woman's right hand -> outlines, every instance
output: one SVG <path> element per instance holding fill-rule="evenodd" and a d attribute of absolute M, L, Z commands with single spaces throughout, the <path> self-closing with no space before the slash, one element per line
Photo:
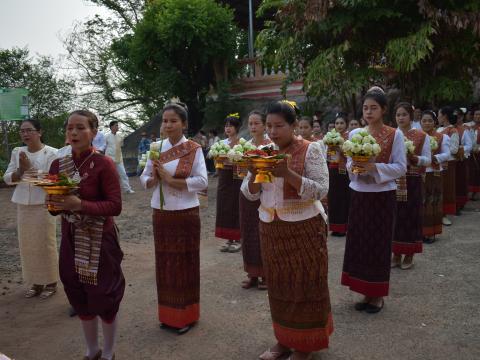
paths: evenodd
<path fill-rule="evenodd" d="M 22 176 L 24 172 L 28 170 L 32 167 L 31 163 L 27 155 L 23 151 L 19 153 L 19 169 L 22 174 Z"/>

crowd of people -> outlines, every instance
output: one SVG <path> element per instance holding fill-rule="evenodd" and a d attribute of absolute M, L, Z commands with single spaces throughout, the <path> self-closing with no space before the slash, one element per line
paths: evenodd
<path fill-rule="evenodd" d="M 380 147 L 380 153 L 368 162 L 360 162 L 345 154 L 340 147 L 327 149 L 323 141 L 322 123 L 318 120 L 300 116 L 298 106 L 288 101 L 271 102 L 264 113 L 255 109 L 248 116 L 248 129 L 254 146 L 274 145 L 287 158 L 270 168 L 273 178 L 271 183 L 256 183 L 257 168 L 251 166 L 242 180 L 234 163 L 226 163 L 215 171 L 218 177 L 215 236 L 226 241 L 219 249 L 223 252 L 242 252 L 246 279 L 241 285 L 244 289 L 256 288 L 267 291 L 276 343 L 259 356 L 263 360 L 286 358 L 293 360 L 310 359 L 313 352 L 327 348 L 334 328 L 328 284 L 327 234 L 346 237 L 341 283 L 362 296 L 353 306 L 358 311 L 374 314 L 382 310 L 389 292 L 391 268 L 412 269 L 414 255 L 423 252 L 423 243 L 432 243 L 452 221 L 451 215 L 460 215 L 467 201 L 480 192 L 480 110 L 469 112 L 447 106 L 436 113 L 431 110 L 421 111 L 404 102 L 398 103 L 394 109 L 396 128 L 385 125 L 388 98 L 380 88 L 372 88 L 363 98 L 361 119 L 348 119 L 347 114 L 339 113 L 329 125 L 347 141 L 366 129 Z M 123 256 L 114 219 L 122 210 L 122 192 L 132 192 L 124 169 L 117 122 L 110 123 L 111 134 L 98 140 L 98 118 L 90 111 L 76 110 L 69 115 L 65 127 L 69 150 L 60 153 L 42 142 L 40 122 L 31 119 L 21 122 L 20 133 L 24 146 L 14 149 L 4 180 L 17 185 L 11 200 L 17 204 L 19 241 L 24 281 L 31 285 L 25 296 L 47 298 L 55 293 L 60 277 L 69 301 L 81 320 L 86 346 L 85 360 L 115 359 L 114 346 L 118 323 L 117 314 L 126 288 L 121 266 Z M 186 334 L 200 319 L 200 235 L 201 223 L 198 194 L 208 187 L 208 172 L 215 172 L 214 163 L 205 159 L 206 149 L 219 140 L 215 132 L 208 138 L 202 132 L 194 142 L 183 135 L 188 125 L 188 109 L 183 103 L 168 103 L 162 110 L 161 138 L 150 142 L 145 133 L 139 145 L 140 156 L 154 146 L 159 150 L 159 159 L 149 159 L 140 175 L 141 186 L 152 191 L 151 203 L 159 322 L 162 329 Z M 78 191 L 69 195 L 45 195 L 42 190 L 22 181 L 26 173 L 39 170 L 53 174 L 80 175 Z M 224 120 L 225 144 L 232 148 L 240 141 L 241 117 L 232 114 Z M 46 211 L 45 203 L 61 210 L 61 244 L 58 261 L 55 236 L 55 218 Z M 104 342 L 101 350 L 98 341 L 98 318 L 102 325 Z M 413 143 L 413 152 L 406 151 L 405 139 Z"/>

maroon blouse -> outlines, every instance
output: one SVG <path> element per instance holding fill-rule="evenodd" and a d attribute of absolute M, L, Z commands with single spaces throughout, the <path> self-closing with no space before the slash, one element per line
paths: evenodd
<path fill-rule="evenodd" d="M 108 157 L 98 153 L 95 153 L 86 160 L 87 157 L 92 153 L 93 149 L 89 149 L 78 156 L 73 155 L 73 160 L 82 178 L 78 191 L 80 199 L 82 200 L 82 209 L 79 213 L 95 216 L 103 216 L 107 217 L 120 215 L 122 209 L 121 190 L 116 168 L 114 162 Z M 58 174 L 59 170 L 59 160 L 57 159 L 52 164 L 50 170 L 50 174 Z"/>

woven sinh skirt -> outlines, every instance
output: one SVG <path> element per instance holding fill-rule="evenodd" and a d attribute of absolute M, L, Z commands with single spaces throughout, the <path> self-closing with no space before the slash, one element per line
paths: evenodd
<path fill-rule="evenodd" d="M 348 227 L 345 250 L 341 284 L 347 286 L 353 291 L 360 293 L 368 297 L 378 297 L 387 296 L 389 291 L 390 266 L 391 252 L 396 213 L 396 191 L 375 192 L 358 192 L 351 189 L 351 198 Z"/>
<path fill-rule="evenodd" d="M 456 160 L 448 161 L 447 169 L 442 172 L 443 176 L 443 215 L 455 215 L 457 207 L 456 206 L 456 178 L 455 174 L 456 162 Z"/>
<path fill-rule="evenodd" d="M 216 221 L 215 236 L 222 239 L 238 241 L 241 239 L 239 219 L 239 196 L 242 180 L 233 178 L 233 170 L 226 168 L 224 169 L 218 169 L 217 203 L 216 204 Z"/>
<path fill-rule="evenodd" d="M 424 216 L 423 219 L 423 236 L 428 237 L 433 237 L 442 233 L 442 224 L 443 210 L 442 206 L 443 202 L 443 177 L 441 172 L 438 173 L 434 172 L 426 173 L 425 184 Z"/>
<path fill-rule="evenodd" d="M 17 228 L 23 279 L 25 283 L 30 284 L 45 285 L 57 282 L 59 280 L 58 259 L 57 243 L 56 238 L 56 218 L 50 215 L 43 205 L 23 205 L 17 204 Z"/>
<path fill-rule="evenodd" d="M 328 204 L 329 230 L 333 232 L 346 233 L 347 229 L 350 198 L 349 178 L 347 174 L 340 174 L 338 168 L 333 168 L 329 167 L 329 181 Z"/>
<path fill-rule="evenodd" d="M 473 193 L 477 193 L 480 192 L 480 153 L 476 152 L 478 153 L 473 152 L 468 160 L 469 160 L 469 191 Z"/>
<path fill-rule="evenodd" d="M 260 201 L 250 201 L 240 192 L 239 204 L 240 208 L 240 227 L 242 239 L 242 252 L 245 272 L 247 273 L 249 277 L 264 277 L 263 265 L 262 261 L 259 231 L 259 219 L 258 208 L 260 205 Z"/>
<path fill-rule="evenodd" d="M 407 201 L 397 201 L 397 212 L 394 236 L 392 246 L 392 252 L 397 255 L 412 255 L 416 253 L 421 253 L 423 249 L 423 235 L 422 231 L 423 219 L 423 181 L 421 176 L 407 176 Z"/>
<path fill-rule="evenodd" d="M 456 203 L 457 209 L 462 209 L 468 201 L 468 188 L 469 184 L 468 175 L 468 160 L 465 160 L 456 162 L 455 173 L 456 180 L 455 181 L 455 185 Z"/>
<path fill-rule="evenodd" d="M 199 306 L 200 290 L 200 260 L 199 256 L 200 234 L 200 226 L 199 207 L 175 211 L 165 211 L 154 209 L 153 220 L 157 291 L 158 301 L 158 313 L 159 321 L 173 327 L 181 328 L 198 321 L 200 312 Z"/>
<path fill-rule="evenodd" d="M 307 220 L 296 222 L 288 222 L 277 220 L 270 223 L 260 222 L 260 234 L 265 273 L 268 283 L 268 293 L 274 332 L 278 342 L 287 347 L 303 352 L 311 352 L 320 350 L 328 347 L 329 337 L 333 330 L 333 324 L 328 286 L 328 253 L 326 243 L 326 223 L 320 215 Z"/>

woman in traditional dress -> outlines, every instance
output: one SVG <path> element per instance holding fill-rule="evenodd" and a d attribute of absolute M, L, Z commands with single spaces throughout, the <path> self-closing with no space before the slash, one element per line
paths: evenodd
<path fill-rule="evenodd" d="M 258 209 L 260 205 L 260 200 L 254 201 L 250 201 L 240 192 L 240 197 L 239 201 L 240 209 L 240 226 L 242 241 L 242 252 L 245 272 L 247 273 L 248 279 L 242 282 L 242 288 L 248 289 L 254 286 L 261 290 L 265 290 L 267 288 L 261 255 L 259 232 L 259 226 Z M 270 139 L 265 135 L 265 115 L 259 111 L 254 110 L 249 114 L 248 123 L 249 132 L 252 137 L 250 142 L 257 147 L 271 143 Z"/>
<path fill-rule="evenodd" d="M 296 116 L 294 105 L 290 102 L 274 102 L 268 108 L 266 124 L 269 137 L 278 146 L 280 153 L 289 154 L 288 160 L 282 161 L 272 170 L 274 177 L 273 183 L 258 184 L 254 183 L 256 171 L 253 167 L 242 185 L 242 191 L 249 201 L 262 201 L 259 208 L 261 248 L 265 274 L 268 282 L 268 295 L 274 331 L 277 341 L 275 345 L 260 355 L 260 359 L 267 360 L 279 359 L 294 350 L 289 359 L 311 359 L 311 353 L 328 347 L 329 337 L 333 330 L 333 325 L 328 287 L 328 264 L 326 216 L 320 201 L 328 193 L 328 171 L 320 143 L 306 141 L 295 136 Z"/>
<path fill-rule="evenodd" d="M 472 138 L 469 128 L 463 124 L 464 114 L 460 108 L 454 111 L 457 115 L 457 119 L 456 128 L 458 132 L 459 140 L 459 150 L 456 157 L 455 177 L 456 179 L 455 183 L 456 205 L 456 215 L 461 215 L 461 211 L 468 201 L 468 187 L 469 183 L 468 176 L 468 161 L 472 148 Z"/>
<path fill-rule="evenodd" d="M 426 168 L 424 205 L 423 228 L 423 242 L 429 244 L 433 243 L 437 235 L 442 234 L 443 200 L 443 187 L 442 164 L 448 161 L 450 155 L 449 140 L 449 136 L 438 133 L 436 130 L 437 117 L 433 111 L 428 110 L 423 112 L 421 120 L 422 130 L 435 140 L 437 144 L 437 148 L 432 150 L 432 156 L 431 165 Z"/>
<path fill-rule="evenodd" d="M 173 329 L 179 334 L 185 334 L 199 318 L 200 274 L 199 248 L 200 242 L 200 225 L 198 192 L 203 190 L 208 186 L 207 173 L 201 146 L 183 137 L 183 130 L 187 128 L 188 116 L 185 106 L 180 103 L 172 103 L 165 106 L 162 113 L 162 127 L 167 138 L 158 142 L 160 155 L 158 160 L 148 160 L 140 179 L 145 188 L 154 188 L 151 203 L 153 210 L 153 225 L 158 303 L 158 317 L 163 329 Z"/>
<path fill-rule="evenodd" d="M 475 124 L 471 128 L 473 141 L 472 146 L 472 152 L 470 157 L 469 172 L 469 190 L 471 193 L 471 199 L 476 201 L 476 194 L 480 192 L 480 110 L 475 110 L 473 119 Z"/>
<path fill-rule="evenodd" d="M 302 116 L 298 122 L 298 135 L 299 135 L 304 139 L 311 142 L 315 141 L 319 141 L 314 137 L 313 126 L 313 121 L 310 117 L 306 116 Z"/>
<path fill-rule="evenodd" d="M 456 159 L 455 157 L 459 150 L 459 137 L 457 129 L 454 127 L 457 121 L 457 117 L 452 107 L 448 106 L 440 109 L 438 117 L 440 127 L 436 130 L 443 135 L 447 135 L 449 139 L 450 156 L 449 156 L 448 161 L 442 164 L 444 171 L 442 172 L 443 178 L 443 213 L 442 224 L 449 227 L 452 223 L 448 217 L 448 215 L 456 215 L 456 178 L 455 174 L 456 164 Z"/>
<path fill-rule="evenodd" d="M 62 236 L 60 250 L 60 276 L 68 299 L 81 321 L 87 348 L 84 360 L 101 359 L 109 360 L 114 359 L 114 344 L 118 321 L 117 313 L 124 293 L 125 283 L 121 267 L 123 253 L 120 247 L 118 231 L 113 218 L 121 213 L 122 207 L 120 184 L 114 162 L 108 157 L 96 152 L 91 145 L 98 128 L 98 119 L 92 112 L 78 109 L 69 115 L 66 130 L 67 137 L 72 147 L 72 156 L 66 156 L 53 162 L 50 170 L 50 174 L 63 174 L 80 181 L 78 191 L 71 195 L 48 195 L 47 203 L 62 211 Z M 103 336 L 104 340 L 103 353 L 98 347 L 98 316 L 102 319 Z"/>
<path fill-rule="evenodd" d="M 324 136 L 322 131 L 321 122 L 318 120 L 313 119 L 313 137 L 315 138 L 315 142 L 316 141 L 322 140 Z"/>
<path fill-rule="evenodd" d="M 422 252 L 423 248 L 423 175 L 427 166 L 431 164 L 431 151 L 429 138 L 426 133 L 412 126 L 414 110 L 410 103 L 400 102 L 395 109 L 395 117 L 398 128 L 403 134 L 406 139 L 412 141 L 414 147 L 413 154 L 407 153 L 407 174 L 397 180 L 397 211 L 392 248 L 393 257 L 391 267 L 399 267 L 404 270 L 409 269 L 413 266 L 413 260 L 414 254 Z M 401 256 L 404 255 L 403 262 Z"/>
<path fill-rule="evenodd" d="M 360 124 L 360 122 L 356 119 L 351 119 L 348 124 L 348 131 L 352 131 L 353 130 L 361 127 Z"/>
<path fill-rule="evenodd" d="M 44 206 L 45 200 L 45 192 L 40 188 L 26 182 L 17 184 L 11 200 L 17 204 L 17 226 L 23 281 L 31 286 L 25 294 L 26 299 L 40 295 L 43 300 L 56 293 L 58 277 L 58 259 L 56 239 L 56 225 L 55 218 L 50 215 Z M 38 120 L 30 119 L 22 122 L 20 126 L 20 132 L 21 140 L 26 146 L 17 147 L 12 150 L 10 162 L 4 176 L 4 182 L 10 185 L 21 181 L 23 176 L 31 173 L 36 176 L 38 172 L 48 173 L 51 164 L 56 158 L 58 150 L 42 143 L 41 137 L 42 133 L 41 125 Z"/>
<path fill-rule="evenodd" d="M 239 196 L 242 180 L 234 177 L 234 169 L 232 165 L 225 164 L 222 169 L 218 169 L 217 199 L 216 206 L 216 219 L 215 236 L 219 238 L 227 240 L 225 244 L 221 246 L 220 251 L 233 253 L 241 250 L 241 241 L 239 207 Z M 241 120 L 237 114 L 233 114 L 226 117 L 224 130 L 227 138 L 222 141 L 231 148 L 238 144 L 239 139 L 238 134 L 241 124 Z"/>
<path fill-rule="evenodd" d="M 346 243 L 341 283 L 353 291 L 364 295 L 363 299 L 354 305 L 356 310 L 371 313 L 377 313 L 383 308 L 384 302 L 383 298 L 388 295 L 389 287 L 391 250 L 396 212 L 396 180 L 406 173 L 406 158 L 404 140 L 401 130 L 395 129 L 384 125 L 383 118 L 387 109 L 387 98 L 382 90 L 371 90 L 364 96 L 363 107 L 363 117 L 368 124 L 367 131 L 374 137 L 381 148 L 381 152 L 370 162 L 366 164 L 362 163 L 354 164 L 364 172 L 357 174 L 352 172 L 352 159 L 348 157 L 347 166 L 350 177 L 351 198 L 350 205 Z M 349 135 L 349 139 L 362 129 L 352 130 Z"/>
<path fill-rule="evenodd" d="M 340 148 L 335 150 L 335 155 L 327 158 L 329 171 L 328 213 L 329 219 L 329 230 L 332 231 L 331 235 L 341 237 L 345 236 L 347 229 L 350 198 L 350 191 L 349 186 L 350 180 L 346 171 L 346 158 Z M 336 115 L 335 124 L 335 130 L 346 140 L 348 137 L 346 117 L 342 112 Z"/>

